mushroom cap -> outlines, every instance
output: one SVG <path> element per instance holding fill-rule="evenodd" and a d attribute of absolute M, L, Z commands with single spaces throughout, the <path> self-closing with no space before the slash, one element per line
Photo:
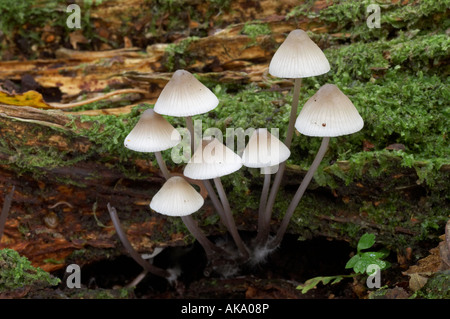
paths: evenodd
<path fill-rule="evenodd" d="M 350 100 L 336 85 L 330 84 L 325 84 L 305 103 L 295 123 L 295 128 L 301 133 L 308 136 L 329 137 L 333 137 L 355 133 L 363 128 L 364 122 L 354 105 Z"/>
<path fill-rule="evenodd" d="M 137 123 L 124 140 L 124 146 L 129 149 L 139 152 L 156 152 L 165 150 L 173 147 L 181 141 L 181 135 L 164 117 L 157 113 L 152 109 L 147 109 L 142 113 L 140 118 Z"/>
<path fill-rule="evenodd" d="M 309 37 L 305 31 L 297 29 L 290 32 L 288 36 L 280 46 L 273 56 L 269 66 L 269 73 L 274 76 L 282 78 L 302 78 L 320 75 L 326 73 L 330 70 L 330 65 L 324 53 Z"/>
<path fill-rule="evenodd" d="M 261 168 L 274 166 L 285 161 L 289 158 L 291 152 L 286 145 L 273 135 L 265 128 L 260 128 L 253 132 L 242 155 L 243 163 L 246 167 L 257 168 Z"/>
<path fill-rule="evenodd" d="M 230 174 L 238 170 L 242 167 L 242 158 L 215 138 L 205 137 L 200 145 L 196 150 L 184 169 L 184 175 L 189 178 L 200 180 L 212 179 Z"/>
<path fill-rule="evenodd" d="M 154 110 L 158 113 L 170 116 L 182 117 L 187 116 L 191 116 L 205 113 L 215 108 L 219 103 L 219 101 L 215 94 L 198 80 L 189 72 L 185 70 L 177 70 L 173 75 L 162 91 L 155 104 Z"/>
<path fill-rule="evenodd" d="M 182 176 L 173 176 L 166 181 L 162 187 L 153 197 L 150 203 L 150 208 L 155 211 L 161 214 L 171 216 L 184 216 L 189 215 L 199 210 L 204 205 L 204 198 L 196 191 L 194 187 L 187 182 Z"/>

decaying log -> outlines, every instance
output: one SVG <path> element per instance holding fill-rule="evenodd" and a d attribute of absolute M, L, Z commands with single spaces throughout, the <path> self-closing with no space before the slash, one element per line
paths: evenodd
<path fill-rule="evenodd" d="M 83 263 L 82 254 L 73 257 L 74 251 L 88 251 L 96 248 L 113 255 L 123 251 L 106 208 L 108 203 L 116 207 L 130 240 L 139 252 L 150 252 L 156 247 L 184 245 L 189 233 L 173 219 L 168 219 L 150 211 L 148 205 L 152 196 L 165 181 L 158 169 L 149 161 L 138 159 L 126 164 L 133 167 L 140 177 L 129 176 L 120 168 L 123 164 L 116 154 L 98 153 L 94 142 L 80 133 L 94 123 L 79 120 L 79 115 L 69 114 L 60 110 L 45 110 L 7 105 L 0 105 L 0 135 L 6 138 L 0 148 L 0 198 L 4 198 L 13 184 L 16 188 L 11 209 L 0 246 L 13 248 L 30 258 L 34 264 L 50 271 L 61 268 L 72 258 L 78 258 L 76 262 Z M 72 164 L 37 168 L 37 172 L 18 171 L 17 163 L 21 151 L 30 146 L 34 148 L 52 148 L 60 152 L 62 158 L 70 159 L 81 154 L 95 154 Z M 321 201 L 322 206 L 333 205 L 337 196 L 344 202 L 351 197 L 361 200 L 373 200 L 374 196 L 382 200 L 384 195 L 383 186 L 377 185 L 376 181 L 371 185 L 346 185 L 329 192 L 328 204 Z M 360 217 L 352 218 L 360 214 L 357 206 L 355 211 L 346 211 L 342 217 L 337 210 L 337 216 L 319 215 L 318 221 L 330 223 L 350 223 L 382 231 L 388 230 Z M 287 168 L 283 186 L 285 193 L 290 196 L 306 172 L 298 166 L 291 165 Z M 237 216 L 237 225 L 241 230 L 254 231 L 257 213 L 249 210 Z M 209 200 L 196 217 L 200 220 L 207 219 L 215 213 Z M 210 236 L 224 233 L 224 228 L 217 223 L 204 229 Z M 402 177 L 409 186 L 418 178 L 413 169 L 404 172 Z M 404 226 L 397 232 L 413 236 L 418 234 Z M 170 165 L 170 169 L 176 174 L 182 174 L 182 167 Z M 313 183 L 309 189 L 313 192 L 324 193 Z M 414 192 L 414 188 L 397 189 L 399 193 Z M 349 163 L 339 162 L 340 167 L 345 170 L 350 168 Z M 338 234 L 324 234 L 318 229 L 317 235 L 338 236 Z M 95 258 L 103 258 L 101 253 Z M 15 138 L 11 140 L 12 133 Z"/>
<path fill-rule="evenodd" d="M 64 268 L 71 260 L 81 264 L 124 252 L 118 239 L 107 211 L 108 202 L 117 209 L 126 232 L 134 248 L 140 252 L 150 252 L 156 247 L 183 245 L 192 239 L 181 223 L 151 212 L 148 206 L 150 199 L 164 181 L 157 167 L 152 164 L 152 157 L 135 159 L 126 162 L 117 154 L 105 151 L 83 132 L 97 125 L 94 120 L 81 120 L 82 115 L 101 115 L 115 116 L 130 112 L 136 103 L 124 107 L 76 112 L 0 104 L 0 203 L 4 201 L 11 187 L 15 187 L 12 203 L 0 243 L 0 248 L 9 247 L 28 257 L 36 265 L 48 271 Z M 271 57 L 288 32 L 296 28 L 327 34 L 332 38 L 349 38 L 347 34 L 333 33 L 333 26 L 325 25 L 317 18 L 304 15 L 291 19 L 286 16 L 300 2 L 292 0 L 233 0 L 229 9 L 208 17 L 208 21 L 193 21 L 187 14 L 179 30 L 167 32 L 168 16 L 158 17 L 157 30 L 147 38 L 141 32 L 152 17 L 138 17 L 132 26 L 134 33 L 128 40 L 133 44 L 115 50 L 106 45 L 97 52 L 59 47 L 54 53 L 54 58 L 19 61 L 0 61 L 0 80 L 18 83 L 26 76 L 31 76 L 41 89 L 57 89 L 61 95 L 59 102 L 66 103 L 101 93 L 106 89 L 137 89 L 148 93 L 145 98 L 133 103 L 143 102 L 154 103 L 176 68 L 185 68 L 194 73 L 203 81 L 211 83 L 255 83 L 262 87 L 272 84 L 276 81 L 279 86 L 292 87 L 292 81 L 271 78 L 267 71 Z M 380 232 L 416 236 L 417 232 L 405 226 L 391 230 L 366 219 L 360 205 L 341 205 L 347 202 L 374 202 L 374 207 L 384 199 L 387 180 L 403 181 L 390 188 L 402 196 L 414 197 L 416 191 L 426 193 L 416 182 L 417 174 L 413 168 L 403 168 L 393 176 L 386 176 L 383 180 L 369 179 L 333 189 L 312 184 L 309 190 L 316 197 L 317 210 L 328 205 L 333 207 L 333 216 L 318 212 L 315 217 L 313 234 L 345 240 L 350 240 L 332 227 L 337 224 L 373 229 Z M 93 7 L 91 13 L 96 33 L 109 40 L 118 38 L 124 16 L 137 8 L 149 8 L 151 1 L 137 0 L 128 1 L 112 0 Z M 282 187 L 287 200 L 305 174 L 305 168 L 292 165 L 287 168 Z M 237 215 L 236 223 L 241 230 L 255 231 L 257 212 L 247 209 Z M 270 35 L 249 36 L 243 32 L 246 22 L 253 20 L 263 23 L 270 29 Z M 206 20 L 208 6 L 204 1 L 188 0 L 182 3 L 202 13 Z M 210 220 L 215 213 L 209 200 L 196 217 L 200 221 Z M 208 227 L 203 229 L 210 235 L 223 234 L 224 226 L 208 223 Z M 331 5 L 333 1 L 319 0 L 313 2 L 313 11 L 317 12 Z M 170 51 L 185 40 L 187 44 L 183 52 Z M 181 174 L 183 168 L 172 164 L 170 168 L 174 174 Z M 337 162 L 340 170 L 350 169 L 349 162 Z M 58 164 L 47 164 L 41 156 L 45 153 L 47 163 L 53 155 Z M 448 175 L 450 165 L 443 165 L 440 170 Z M 201 32 L 208 35 L 203 37 L 193 37 Z M 318 43 L 324 48 L 327 43 Z"/>

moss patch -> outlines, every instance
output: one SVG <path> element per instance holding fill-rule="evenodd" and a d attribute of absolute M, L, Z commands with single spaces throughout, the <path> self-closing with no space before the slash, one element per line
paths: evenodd
<path fill-rule="evenodd" d="M 39 268 L 33 267 L 28 259 L 19 255 L 15 250 L 9 249 L 2 249 L 0 252 L 0 292 L 9 292 L 16 289 L 31 286 L 35 288 L 38 287 L 42 288 L 56 285 L 61 281 L 57 278 L 54 278 L 48 273 Z"/>

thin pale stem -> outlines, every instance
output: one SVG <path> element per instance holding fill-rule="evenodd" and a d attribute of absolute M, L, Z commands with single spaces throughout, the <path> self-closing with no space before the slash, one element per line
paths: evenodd
<path fill-rule="evenodd" d="M 206 189 L 208 193 L 208 195 L 212 201 L 215 208 L 217 212 L 218 213 L 222 223 L 225 225 L 228 230 L 230 230 L 230 227 L 226 218 L 223 207 L 218 197 L 217 196 L 211 183 L 209 180 L 202 180 L 202 182 Z"/>
<path fill-rule="evenodd" d="M 126 285 L 126 288 L 131 288 L 135 287 L 145 278 L 148 273 L 146 270 L 143 270 L 134 280 Z"/>
<path fill-rule="evenodd" d="M 271 174 L 264 174 L 264 180 L 263 187 L 260 199 L 259 213 L 258 222 L 258 231 L 268 227 L 265 226 L 265 218 L 264 214 L 267 202 L 268 193 L 270 188 Z"/>
<path fill-rule="evenodd" d="M 201 245 L 203 247 L 208 258 L 210 260 L 214 259 L 214 257 L 215 253 L 222 254 L 223 254 L 223 251 L 212 243 L 203 233 L 191 215 L 186 215 L 188 216 L 182 216 L 181 218 L 187 228 L 194 237 Z"/>
<path fill-rule="evenodd" d="M 279 168 L 275 176 L 267 201 L 267 205 L 264 214 L 264 228 L 260 231 L 258 233 L 256 240 L 257 243 L 265 243 L 268 238 L 270 230 L 269 226 L 273 208 L 276 198 L 284 173 L 286 165 L 286 162 L 284 162 L 279 165 Z M 293 99 L 290 116 L 287 133 L 285 141 L 285 145 L 290 149 L 291 144 L 293 136 L 299 100 L 301 85 L 301 78 L 297 78 L 294 82 Z"/>
<path fill-rule="evenodd" d="M 14 193 L 15 189 L 15 186 L 13 186 L 10 192 L 5 197 L 1 213 L 0 218 L 0 240 L 1 240 L 4 230 L 5 225 L 11 206 Z"/>
<path fill-rule="evenodd" d="M 108 203 L 107 207 L 114 225 L 117 234 L 123 245 L 132 258 L 146 271 L 155 275 L 166 278 L 171 275 L 165 270 L 158 267 L 154 266 L 142 258 L 138 252 L 133 248 L 126 235 L 122 227 L 115 208 Z"/>
<path fill-rule="evenodd" d="M 244 259 L 249 259 L 249 253 L 242 240 L 239 234 L 233 218 L 229 202 L 225 192 L 222 184 L 220 178 L 214 178 L 214 182 L 218 193 L 224 208 L 225 217 L 229 226 L 229 231 L 235 242 L 241 254 Z"/>
<path fill-rule="evenodd" d="M 195 134 L 193 121 L 191 116 L 187 116 L 186 118 L 185 116 L 185 120 L 187 128 L 190 134 L 191 156 L 192 156 L 195 150 Z"/>
<path fill-rule="evenodd" d="M 314 174 L 318 168 L 328 148 L 330 137 L 324 137 L 315 158 L 308 171 L 301 183 L 288 208 L 286 212 L 276 236 L 270 244 L 269 247 L 273 248 L 279 245 L 284 236 L 291 218 L 303 195 L 312 179 Z"/>
<path fill-rule="evenodd" d="M 170 178 L 171 176 L 170 172 L 168 170 L 164 160 L 163 161 L 162 155 L 160 151 L 156 151 L 158 152 L 155 152 L 155 156 L 159 167 L 163 175 L 166 180 Z"/>
<path fill-rule="evenodd" d="M 294 80 L 294 85 L 293 98 L 290 116 L 287 133 L 285 141 L 285 145 L 290 149 L 291 144 L 293 136 L 296 118 L 297 118 L 297 112 L 299 101 L 300 92 L 302 79 L 298 78 Z"/>

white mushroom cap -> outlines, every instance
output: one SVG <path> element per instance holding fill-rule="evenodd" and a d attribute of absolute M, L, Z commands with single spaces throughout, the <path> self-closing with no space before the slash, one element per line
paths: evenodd
<path fill-rule="evenodd" d="M 295 128 L 301 133 L 308 136 L 329 137 L 333 137 L 355 133 L 363 128 L 364 124 L 363 120 L 355 107 L 348 97 L 343 93 L 339 89 L 336 85 L 330 84 L 325 84 L 305 103 L 295 123 Z"/>
<path fill-rule="evenodd" d="M 170 216 L 184 216 L 189 215 L 199 210 L 204 205 L 204 198 L 196 191 L 194 187 L 187 182 L 182 176 L 175 176 L 168 179 L 157 193 L 153 197 L 150 203 L 150 208 L 158 213 Z"/>
<path fill-rule="evenodd" d="M 220 103 L 216 95 L 198 80 L 189 72 L 185 70 L 177 70 L 162 91 L 154 106 L 154 110 L 158 113 L 166 115 L 180 117 L 197 115 L 200 114 L 205 113 L 215 108 Z"/>
<path fill-rule="evenodd" d="M 137 123 L 124 140 L 124 146 L 134 151 L 141 152 L 153 152 L 162 151 L 173 147 L 181 141 L 181 136 L 177 130 L 163 117 L 152 109 L 147 109 L 142 114 Z"/>
<path fill-rule="evenodd" d="M 207 137 L 202 140 L 202 144 L 196 150 L 184 169 L 184 175 L 189 178 L 200 180 L 212 179 L 230 174 L 238 170 L 242 167 L 242 158 L 215 138 L 212 139 Z"/>
<path fill-rule="evenodd" d="M 278 138 L 273 135 L 265 128 L 261 128 L 254 131 L 250 138 L 248 143 L 242 155 L 243 165 L 253 168 L 259 168 L 275 166 L 287 160 L 290 155 L 290 150 Z"/>
<path fill-rule="evenodd" d="M 280 46 L 273 56 L 269 66 L 269 73 L 274 76 L 282 78 L 302 78 L 320 75 L 326 73 L 331 69 L 328 61 L 322 50 L 311 40 L 305 31 L 298 29 L 290 32 L 290 33 L 285 40 Z"/>

